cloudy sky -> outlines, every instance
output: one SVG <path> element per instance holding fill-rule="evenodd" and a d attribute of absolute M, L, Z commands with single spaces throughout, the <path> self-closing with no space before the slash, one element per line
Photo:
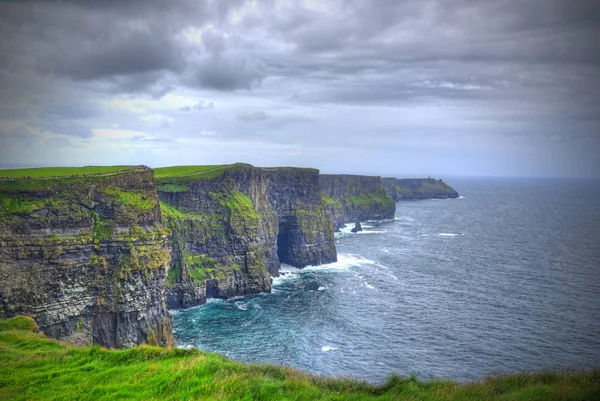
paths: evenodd
<path fill-rule="evenodd" d="M 491 175 L 600 177 L 600 2 L 593 0 L 349 0 L 305 1 L 76 0 L 70 1 L 0 1 L 0 166 L 120 164 L 146 164 L 152 166 L 246 162 L 259 166 L 286 165 L 318 167 L 323 171 L 406 176 Z"/>

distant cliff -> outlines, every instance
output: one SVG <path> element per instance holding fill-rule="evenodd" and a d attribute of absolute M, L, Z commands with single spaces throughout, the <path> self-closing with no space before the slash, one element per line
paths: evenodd
<path fill-rule="evenodd" d="M 318 188 L 318 170 L 293 168 L 256 168 L 249 165 L 237 164 L 197 174 L 159 178 L 159 195 L 162 202 L 163 220 L 172 232 L 172 266 L 167 283 L 167 303 L 170 308 L 183 308 L 204 303 L 208 297 L 224 298 L 271 291 L 271 275 L 277 276 L 281 262 L 300 267 L 336 261 L 332 218 L 322 205 Z"/>
<path fill-rule="evenodd" d="M 386 191 L 395 201 L 404 200 L 414 200 L 438 198 L 457 198 L 459 195 L 455 190 L 440 179 L 436 180 L 432 178 L 418 179 L 399 179 L 386 177 L 381 179 Z"/>
<path fill-rule="evenodd" d="M 6 318 L 21 314 L 33 316 L 43 332 L 49 336 L 77 343 L 94 343 L 109 347 L 125 347 L 145 343 L 168 346 L 173 343 L 171 318 L 163 301 L 164 284 L 170 259 L 167 239 L 168 233 L 160 223 L 160 210 L 152 171 L 145 170 L 93 177 L 0 181 L 0 317 Z"/>
<path fill-rule="evenodd" d="M 319 182 L 323 203 L 327 205 L 333 217 L 335 229 L 339 229 L 346 223 L 379 219 L 393 219 L 395 212 L 395 202 L 386 192 L 381 182 L 381 178 L 377 176 L 343 175 L 321 175 Z"/>

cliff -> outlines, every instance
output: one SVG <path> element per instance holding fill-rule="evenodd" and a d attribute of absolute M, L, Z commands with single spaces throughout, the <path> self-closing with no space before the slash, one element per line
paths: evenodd
<path fill-rule="evenodd" d="M 41 330 L 48 336 L 76 343 L 98 344 L 109 347 L 126 347 L 144 343 L 166 346 L 172 345 L 172 321 L 164 303 L 163 294 L 167 270 L 170 259 L 167 239 L 168 233 L 160 223 L 160 210 L 152 171 L 141 169 L 87 177 L 69 177 L 50 179 L 0 180 L 0 297 L 0 317 L 6 318 L 22 314 L 33 316 Z"/>
<path fill-rule="evenodd" d="M 393 218 L 396 205 L 383 188 L 379 177 L 339 175 L 319 175 L 319 170 L 302 168 L 257 168 L 243 163 L 224 166 L 179 166 L 153 170 L 145 168 L 109 167 L 38 169 L 4 172 L 0 184 L 0 273 L 5 279 L 0 282 L 0 317 L 6 318 L 21 314 L 32 315 L 46 335 L 76 343 L 95 343 L 110 347 L 125 347 L 146 343 L 168 346 L 172 344 L 172 322 L 166 308 L 184 308 L 205 303 L 207 298 L 225 298 L 271 291 L 271 276 L 278 276 L 281 262 L 300 267 L 337 261 L 333 230 L 348 222 Z M 33 173 L 34 180 L 23 175 Z"/>
<path fill-rule="evenodd" d="M 383 177 L 382 182 L 387 192 L 395 201 L 404 200 L 415 200 L 437 198 L 457 198 L 459 195 L 455 190 L 440 179 L 436 180 L 432 178 L 420 179 L 400 179 Z"/>
<path fill-rule="evenodd" d="M 336 230 L 345 224 L 360 221 L 384 219 L 394 219 L 395 205 L 394 200 L 386 193 L 379 176 L 337 175 L 321 175 L 319 185 L 323 202 L 333 216 L 334 224 Z"/>
<path fill-rule="evenodd" d="M 166 175 L 160 168 L 156 170 L 164 222 L 172 230 L 171 247 L 172 266 L 167 282 L 166 298 L 169 308 L 184 308 L 204 303 L 207 298 L 223 298 L 271 291 L 271 276 L 277 276 L 281 261 L 298 267 L 328 263 L 336 260 L 332 219 L 321 203 L 318 185 L 319 179 L 318 170 L 291 168 L 257 168 L 243 164 L 227 166 L 214 166 L 210 169 L 199 169 L 194 173 L 183 173 L 186 169 L 168 170 Z"/>

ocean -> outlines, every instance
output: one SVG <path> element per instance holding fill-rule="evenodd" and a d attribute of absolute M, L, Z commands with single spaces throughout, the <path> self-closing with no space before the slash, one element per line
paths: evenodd
<path fill-rule="evenodd" d="M 285 275 L 274 279 L 272 293 L 226 300 L 212 300 L 203 306 L 173 312 L 176 343 L 181 347 L 195 347 L 220 353 L 241 361 L 288 365 L 320 375 L 345 376 L 381 384 L 390 374 L 465 381 L 474 380 L 496 373 L 550 369 L 600 367 L 600 181 L 547 179 L 455 178 L 446 180 L 462 195 L 457 199 L 398 202 L 395 220 L 365 222 L 363 233 L 350 233 L 351 224 L 335 236 L 339 262 L 300 270 L 289 266 L 281 266 Z"/>

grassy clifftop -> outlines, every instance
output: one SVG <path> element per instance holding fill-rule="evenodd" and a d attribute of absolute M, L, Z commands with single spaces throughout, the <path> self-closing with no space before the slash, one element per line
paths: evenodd
<path fill-rule="evenodd" d="M 0 322 L 0 399 L 28 400 L 45 399 L 65 400 L 145 399 L 277 400 L 492 400 L 553 400 L 557 399 L 584 400 L 600 399 L 600 370 L 581 373 L 559 373 L 517 374 L 487 378 L 482 382 L 463 384 L 447 381 L 420 381 L 413 378 L 403 379 L 392 376 L 384 386 L 373 386 L 365 383 L 341 379 L 318 378 L 289 368 L 266 365 L 250 365 L 232 361 L 222 356 L 197 350 L 168 349 L 146 346 L 120 350 L 109 350 L 98 347 L 77 347 L 65 345 L 36 332 L 35 322 L 25 316 Z"/>
<path fill-rule="evenodd" d="M 69 177 L 75 175 L 98 175 L 116 173 L 128 170 L 139 168 L 139 166 L 86 166 L 84 167 L 54 167 L 34 168 L 14 169 L 0 170 L 0 178 L 20 178 L 24 177 L 39 178 L 62 177 Z"/>

